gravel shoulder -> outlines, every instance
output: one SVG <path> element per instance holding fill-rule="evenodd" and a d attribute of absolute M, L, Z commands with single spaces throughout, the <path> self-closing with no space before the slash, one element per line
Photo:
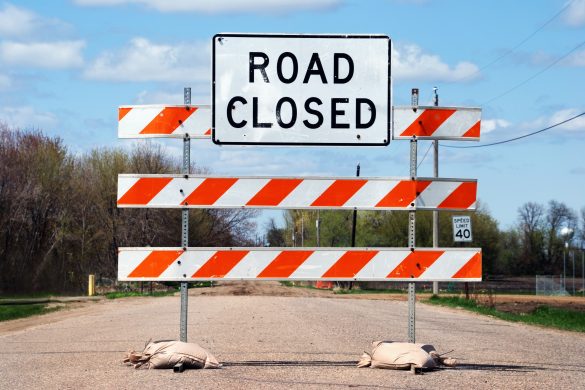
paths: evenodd
<path fill-rule="evenodd" d="M 439 352 L 455 351 L 451 355 L 460 359 L 461 365 L 454 369 L 444 369 L 415 376 L 407 372 L 356 368 L 355 364 L 364 350 L 369 351 L 371 341 L 383 339 L 405 341 L 407 333 L 407 304 L 401 300 L 364 299 L 360 296 L 333 296 L 329 293 L 299 288 L 290 289 L 265 281 L 263 287 L 232 285 L 190 290 L 189 311 L 189 340 L 206 348 L 226 365 L 221 370 L 191 370 L 178 375 L 169 370 L 135 370 L 120 363 L 127 349 L 140 350 L 148 339 L 174 339 L 178 338 L 180 302 L 178 296 L 157 298 L 132 298 L 83 303 L 74 309 L 36 317 L 40 322 L 14 329 L 0 323 L 0 388 L 94 389 L 167 388 L 330 388 L 505 388 L 582 388 L 585 381 L 585 364 L 582 360 L 585 349 L 585 335 L 510 323 L 454 309 L 417 304 L 417 341 L 433 344 Z M 282 288 L 295 296 L 281 296 Z"/>

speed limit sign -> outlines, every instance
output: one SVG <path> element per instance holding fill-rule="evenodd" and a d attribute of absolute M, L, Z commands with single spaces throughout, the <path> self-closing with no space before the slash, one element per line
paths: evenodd
<path fill-rule="evenodd" d="M 456 242 L 472 242 L 472 235 L 471 216 L 452 216 L 453 226 L 453 240 Z"/>

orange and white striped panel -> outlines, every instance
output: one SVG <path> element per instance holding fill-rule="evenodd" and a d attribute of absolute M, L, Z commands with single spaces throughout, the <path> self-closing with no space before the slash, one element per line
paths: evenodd
<path fill-rule="evenodd" d="M 481 108 L 446 107 L 420 106 L 415 111 L 410 107 L 393 107 L 393 139 L 410 139 L 415 135 L 417 139 L 440 140 L 470 140 L 478 141 L 480 138 Z"/>
<path fill-rule="evenodd" d="M 123 281 L 183 281 L 220 280 L 345 280 L 370 281 L 482 281 L 482 261 L 481 248 L 418 248 L 412 251 L 408 248 L 369 248 L 365 249 L 349 248 L 218 248 L 149 248 L 120 248 L 118 258 L 118 280 Z"/>
<path fill-rule="evenodd" d="M 414 180 L 399 178 L 316 178 L 250 177 L 215 177 L 192 175 L 153 175 L 121 174 L 118 178 L 118 188 L 117 203 L 118 207 L 173 208 L 265 208 L 288 209 L 350 209 L 375 210 L 474 210 L 476 206 L 477 180 L 455 179 L 421 178 Z"/>
<path fill-rule="evenodd" d="M 210 106 L 206 105 L 195 106 L 189 105 L 176 106 L 154 105 L 139 105 L 137 106 L 123 106 L 119 108 L 118 138 L 127 138 L 164 137 L 182 138 L 187 134 L 192 138 L 211 138 L 211 113 Z"/>

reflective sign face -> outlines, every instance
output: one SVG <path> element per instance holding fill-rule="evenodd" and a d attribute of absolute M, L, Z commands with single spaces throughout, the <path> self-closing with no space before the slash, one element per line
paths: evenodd
<path fill-rule="evenodd" d="M 472 235 L 471 216 L 452 216 L 453 226 L 453 240 L 456 242 L 472 242 Z"/>
<path fill-rule="evenodd" d="M 390 139 L 391 107 L 390 60 L 391 46 L 390 39 L 385 36 L 268 35 L 219 34 L 213 38 L 212 131 L 213 141 L 218 144 L 309 145 L 387 145 Z"/>

